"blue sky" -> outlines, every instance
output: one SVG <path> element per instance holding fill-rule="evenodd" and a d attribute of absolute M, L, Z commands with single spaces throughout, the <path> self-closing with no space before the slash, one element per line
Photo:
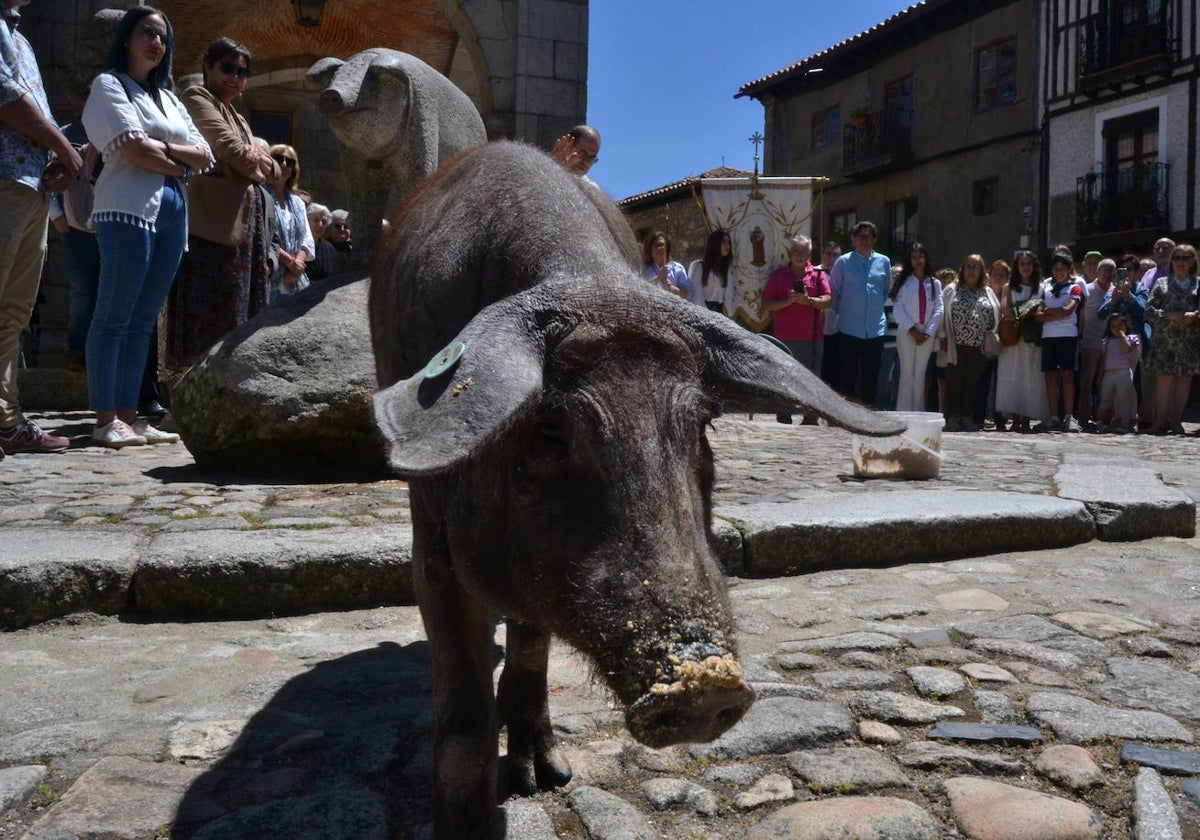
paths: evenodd
<path fill-rule="evenodd" d="M 589 175 L 617 200 L 723 165 L 752 169 L 754 151 L 748 137 L 763 130 L 763 107 L 754 99 L 733 97 L 741 86 L 867 29 L 912 4 L 917 0 L 745 0 L 731 3 L 712 0 L 590 0 L 588 121 L 603 134 L 600 160 Z"/>

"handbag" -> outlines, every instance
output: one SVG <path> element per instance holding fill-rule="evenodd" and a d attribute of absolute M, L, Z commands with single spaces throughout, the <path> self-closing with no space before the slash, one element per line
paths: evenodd
<path fill-rule="evenodd" d="M 94 201 L 94 185 L 103 167 L 99 154 L 90 143 L 78 149 L 84 164 L 68 187 L 62 192 L 62 203 L 63 211 L 69 225 L 73 228 L 90 232 L 94 230 L 90 222 Z"/>
<path fill-rule="evenodd" d="M 985 333 L 981 349 L 984 356 L 989 359 L 997 358 L 1000 354 L 1001 350 L 1001 340 L 995 331 L 990 331 Z"/>
<path fill-rule="evenodd" d="M 1019 324 L 1015 319 L 1010 318 L 1006 318 L 1001 320 L 999 327 L 999 340 L 1001 345 L 1005 347 L 1011 347 L 1017 345 L 1021 339 L 1021 332 Z"/>

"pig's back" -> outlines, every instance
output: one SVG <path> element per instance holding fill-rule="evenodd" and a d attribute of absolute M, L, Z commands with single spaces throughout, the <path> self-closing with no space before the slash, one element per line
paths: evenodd
<path fill-rule="evenodd" d="M 615 205 L 594 186 L 569 173 L 536 148 L 517 143 L 498 142 L 464 152 L 425 182 L 397 212 L 389 239 L 374 269 L 370 299 L 371 330 L 380 387 L 414 374 L 485 306 L 555 276 L 574 276 L 582 283 L 637 283 L 637 248 L 630 229 Z"/>

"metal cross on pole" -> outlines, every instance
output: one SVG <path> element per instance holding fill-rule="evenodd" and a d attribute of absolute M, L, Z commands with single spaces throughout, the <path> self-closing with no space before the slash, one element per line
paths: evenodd
<path fill-rule="evenodd" d="M 759 152 L 759 145 L 764 142 L 764 138 L 762 134 L 756 131 L 748 140 L 754 145 L 754 174 L 756 178 L 758 174 Z"/>
<path fill-rule="evenodd" d="M 754 169 L 751 181 L 751 191 L 749 194 L 749 198 L 756 200 L 762 199 L 764 197 L 758 188 L 759 167 L 758 169 L 759 160 L 758 147 L 764 142 L 764 138 L 761 133 L 756 131 L 748 140 L 754 145 L 755 152 L 754 157 Z"/>

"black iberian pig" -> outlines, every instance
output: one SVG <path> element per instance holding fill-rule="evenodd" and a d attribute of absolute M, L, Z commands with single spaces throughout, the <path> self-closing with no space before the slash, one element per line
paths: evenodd
<path fill-rule="evenodd" d="M 422 186 L 400 210 L 375 269 L 370 302 L 371 331 L 381 391 L 376 398 L 376 418 L 391 446 L 390 463 L 411 485 L 416 590 L 432 653 L 435 718 L 435 834 L 439 839 L 490 838 L 501 835 L 496 797 L 498 728 L 505 725 L 512 782 L 519 792 L 563 785 L 571 772 L 555 746 L 547 705 L 546 669 L 551 633 L 590 657 L 596 673 L 623 704 L 632 736 L 653 747 L 713 739 L 738 721 L 754 700 L 736 657 L 733 616 L 709 540 L 714 459 L 704 434 L 719 400 L 727 410 L 813 411 L 838 425 L 867 433 L 898 433 L 895 423 L 841 399 L 790 357 L 723 317 L 668 294 L 640 279 L 630 229 L 609 199 L 532 147 L 502 142 L 466 151 Z M 493 697 L 493 611 L 507 618 L 507 650 L 497 695 Z"/>

